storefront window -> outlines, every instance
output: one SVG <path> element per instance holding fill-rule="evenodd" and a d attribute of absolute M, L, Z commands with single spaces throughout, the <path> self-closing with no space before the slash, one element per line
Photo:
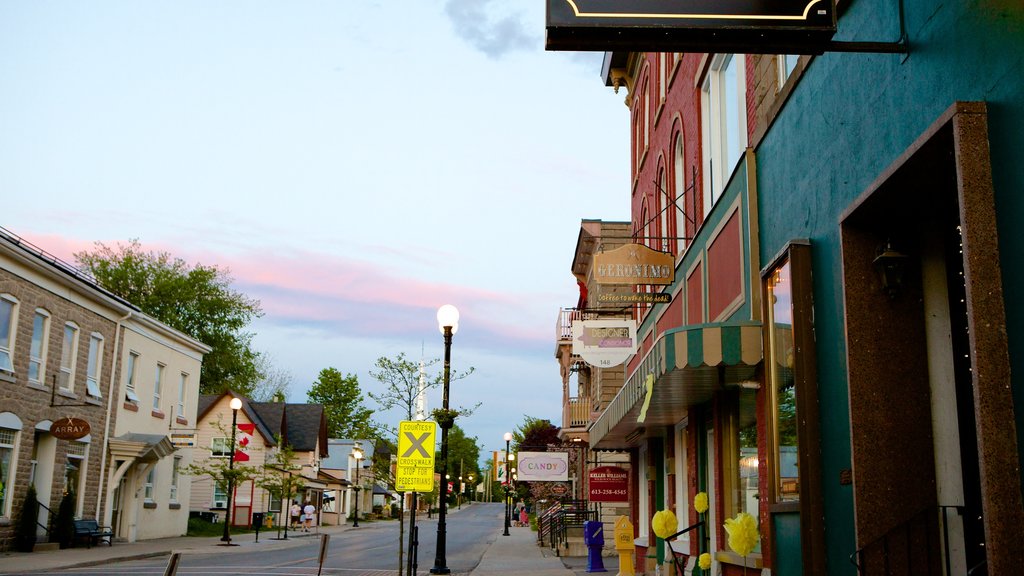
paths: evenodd
<path fill-rule="evenodd" d="M 10 487 L 12 479 L 11 468 L 15 435 L 15 430 L 0 428 L 0 516 L 6 516 L 8 511 Z"/>
<path fill-rule="evenodd" d="M 799 501 L 800 483 L 798 461 L 796 394 L 794 374 L 794 354 L 792 281 L 790 264 L 787 259 L 768 277 L 766 286 L 768 297 L 770 363 L 769 372 L 772 411 L 773 449 L 776 496 L 776 501 Z"/>

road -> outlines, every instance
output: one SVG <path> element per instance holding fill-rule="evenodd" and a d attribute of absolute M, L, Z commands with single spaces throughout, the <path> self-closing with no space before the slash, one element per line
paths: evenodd
<path fill-rule="evenodd" d="M 261 550 L 256 546 L 248 547 L 243 551 L 237 548 L 227 552 L 204 554 L 190 553 L 181 556 L 177 575 L 247 575 L 251 576 L 314 575 L 318 573 L 317 564 L 320 542 L 319 538 L 304 538 L 298 545 L 270 550 Z M 361 522 L 360 527 L 332 534 L 321 574 L 335 576 L 394 576 L 398 571 L 399 525 L 394 521 Z M 452 574 L 466 574 L 478 565 L 484 552 L 502 531 L 503 509 L 501 503 L 476 503 L 447 516 L 446 563 Z M 69 569 L 55 573 L 63 574 L 118 576 L 162 575 L 167 564 L 167 557 L 163 557 L 82 568 Z M 425 574 L 435 565 L 437 518 L 416 517 L 420 536 L 417 574 Z"/>

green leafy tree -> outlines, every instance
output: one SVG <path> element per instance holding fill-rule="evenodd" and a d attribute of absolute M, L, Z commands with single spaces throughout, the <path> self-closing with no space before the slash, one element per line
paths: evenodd
<path fill-rule="evenodd" d="M 518 452 L 522 450 L 543 452 L 548 450 L 548 446 L 561 444 L 559 437 L 560 428 L 554 425 L 548 420 L 525 416 L 524 423 L 513 432 L 512 452 Z"/>
<path fill-rule="evenodd" d="M 322 369 L 307 395 L 309 402 L 323 405 L 326 416 L 329 438 L 373 439 L 380 435 L 371 419 L 373 411 L 362 404 L 362 396 L 357 377 L 351 374 L 344 375 L 333 367 Z"/>
<path fill-rule="evenodd" d="M 259 355 L 251 346 L 253 334 L 245 331 L 253 319 L 263 315 L 259 301 L 247 297 L 231 288 L 232 279 L 227 270 L 216 266 L 192 265 L 165 252 L 146 252 L 134 238 L 127 245 L 119 244 L 113 248 L 97 242 L 94 252 L 84 251 L 73 255 L 81 268 L 96 278 L 100 285 L 120 297 L 136 305 L 146 313 L 210 346 L 213 350 L 205 356 L 201 371 L 201 392 L 205 394 L 219 393 L 230 388 L 248 395 L 262 376 L 259 371 Z"/>
<path fill-rule="evenodd" d="M 36 491 L 33 485 L 29 484 L 26 495 L 17 518 L 14 540 L 14 545 L 16 550 L 22 552 L 32 552 L 37 539 L 37 535 L 36 528 L 38 520 L 38 516 L 39 504 Z"/>
<path fill-rule="evenodd" d="M 283 524 L 286 528 L 289 523 L 289 508 L 291 503 L 303 489 L 305 484 L 300 473 L 302 466 L 296 463 L 294 449 L 289 445 L 282 442 L 280 435 L 275 435 L 279 447 L 268 455 L 255 483 L 280 499 L 282 509 L 278 511 L 280 520 L 277 524 L 279 532 Z"/>

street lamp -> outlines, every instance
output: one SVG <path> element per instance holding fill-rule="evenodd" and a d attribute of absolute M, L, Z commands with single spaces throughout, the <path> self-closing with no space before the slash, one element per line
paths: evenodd
<path fill-rule="evenodd" d="M 359 481 L 360 461 L 363 459 L 364 455 L 358 443 L 356 443 L 351 451 L 356 463 L 355 472 L 355 481 L 353 485 L 355 496 L 353 527 L 359 527 L 358 518 L 359 514 L 358 510 L 359 504 L 359 496 L 360 488 Z"/>
<path fill-rule="evenodd" d="M 474 476 L 472 473 L 468 476 L 469 484 L 466 496 L 468 502 L 474 501 L 474 495 L 475 489 Z"/>
<path fill-rule="evenodd" d="M 461 510 L 462 494 L 464 492 L 464 488 L 463 477 L 458 475 L 459 488 L 459 492 L 457 494 L 458 509 Z"/>
<path fill-rule="evenodd" d="M 506 443 L 505 460 L 505 485 L 504 490 L 505 506 L 504 529 L 503 536 L 509 536 L 510 518 L 509 498 L 510 476 L 510 442 L 514 435 L 510 432 L 506 432 L 503 437 Z"/>
<path fill-rule="evenodd" d="M 232 546 L 230 534 L 231 512 L 233 502 L 233 496 L 234 482 L 233 469 L 235 453 L 235 436 L 237 425 L 237 414 L 242 405 L 241 399 L 233 397 L 229 404 L 232 414 L 231 440 L 229 446 L 229 466 L 227 496 L 228 500 L 226 506 L 226 519 L 221 540 L 228 546 Z"/>
<path fill-rule="evenodd" d="M 437 313 L 437 321 L 444 338 L 445 351 L 444 356 L 442 408 L 443 418 L 438 418 L 442 430 L 441 449 L 441 469 L 443 473 L 447 473 L 448 438 L 448 432 L 454 422 L 449 413 L 450 360 L 452 337 L 458 330 L 459 311 L 454 306 L 447 304 L 440 307 Z M 448 489 L 447 481 L 442 481 L 440 492 L 440 504 L 437 528 L 435 565 L 429 570 L 430 574 L 450 574 L 450 570 L 446 565 L 446 513 Z"/>

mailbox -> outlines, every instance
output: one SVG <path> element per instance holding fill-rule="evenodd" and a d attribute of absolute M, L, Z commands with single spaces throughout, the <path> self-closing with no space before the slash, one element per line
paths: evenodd
<path fill-rule="evenodd" d="M 604 543 L 603 528 L 603 523 L 598 521 L 587 521 L 584 523 L 583 532 L 584 544 L 588 546 L 594 546 L 603 547 Z"/>

